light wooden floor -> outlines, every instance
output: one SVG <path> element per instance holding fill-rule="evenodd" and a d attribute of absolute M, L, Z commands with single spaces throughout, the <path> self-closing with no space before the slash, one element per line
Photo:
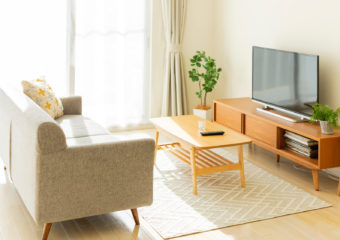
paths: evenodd
<path fill-rule="evenodd" d="M 176 240 L 237 240 L 241 239 L 250 240 L 285 240 L 289 239 L 300 240 L 311 239 L 311 240 L 334 239 L 340 239 L 340 197 L 336 196 L 337 182 L 328 178 L 324 175 L 320 175 L 320 192 L 313 191 L 312 174 L 306 169 L 298 170 L 288 161 L 283 159 L 280 164 L 276 164 L 275 155 L 264 150 L 258 147 L 244 147 L 245 158 L 264 169 L 272 173 L 316 196 L 333 204 L 333 207 L 256 222 L 230 227 L 208 232 L 176 238 Z M 132 217 L 130 211 L 119 212 L 54 224 L 50 234 L 49 240 L 62 240 L 66 239 L 83 240 L 104 240 L 108 239 L 113 240 L 137 239 L 142 240 L 161 240 L 158 234 L 153 230 L 141 218 L 141 227 L 136 227 Z M 35 224 L 6 175 L 1 165 L 0 174 L 0 240 L 30 240 L 40 239 L 42 231 L 42 226 Z M 152 135 L 155 133 L 151 130 L 139 131 L 127 132 L 127 134 L 134 134 L 137 132 L 144 132 Z M 160 136 L 160 142 L 164 142 L 168 141 L 164 137 Z M 229 148 L 230 149 L 236 153 L 237 149 Z"/>

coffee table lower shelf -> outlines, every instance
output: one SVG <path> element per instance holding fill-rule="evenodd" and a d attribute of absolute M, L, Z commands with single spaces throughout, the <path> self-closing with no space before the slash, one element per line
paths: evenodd
<path fill-rule="evenodd" d="M 157 145 L 157 150 L 165 150 L 178 158 L 187 164 L 191 166 L 192 170 L 193 184 L 193 190 L 194 194 L 197 194 L 197 190 L 196 177 L 199 176 L 213 173 L 218 172 L 236 170 L 240 170 L 241 186 L 245 187 L 244 171 L 243 154 L 243 150 L 242 145 L 239 145 L 238 158 L 239 156 L 239 162 L 235 163 L 225 158 L 214 152 L 209 149 L 196 149 L 193 147 L 190 151 L 182 147 L 181 147 L 180 143 L 173 143 L 169 144 Z"/>

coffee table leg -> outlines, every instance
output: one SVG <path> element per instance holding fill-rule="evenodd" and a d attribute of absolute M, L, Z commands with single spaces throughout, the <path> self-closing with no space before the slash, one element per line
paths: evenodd
<path fill-rule="evenodd" d="M 155 140 L 155 146 L 154 161 L 154 166 L 156 163 L 157 154 L 158 148 L 158 143 L 159 133 L 160 132 L 156 131 Z"/>
<path fill-rule="evenodd" d="M 238 152 L 239 162 L 241 169 L 240 167 L 240 172 L 241 186 L 244 187 L 245 187 L 245 183 L 244 168 L 243 153 L 243 146 L 241 145 L 239 145 Z"/>
<path fill-rule="evenodd" d="M 196 173 L 196 163 L 195 156 L 196 152 L 194 147 L 192 147 L 191 152 L 190 158 L 191 158 L 192 175 L 193 189 L 193 194 L 197 195 L 197 190 Z"/>

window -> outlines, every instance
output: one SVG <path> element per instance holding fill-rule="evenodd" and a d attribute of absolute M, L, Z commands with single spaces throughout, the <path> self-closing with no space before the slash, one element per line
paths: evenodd
<path fill-rule="evenodd" d="M 149 64 L 148 47 L 148 11 L 147 0 L 83 0 L 75 2 L 75 8 L 73 12 L 75 16 L 75 41 L 74 46 L 75 65 L 74 94 L 83 96 L 83 104 L 84 114 L 90 117 L 98 122 L 107 126 L 122 126 L 139 124 L 147 121 L 149 112 L 149 85 L 148 68 Z"/>
<path fill-rule="evenodd" d="M 4 85 L 11 84 L 21 90 L 20 84 L 21 80 L 30 80 L 38 77 L 44 75 L 58 95 L 63 96 L 68 94 L 66 71 L 67 67 L 66 62 L 67 57 L 66 48 L 66 38 L 67 34 L 66 23 L 67 18 L 66 1 L 44 0 L 18 0 L 14 1 L 0 1 L 0 27 L 1 31 L 0 58 L 0 64 L 1 68 L 0 75 L 0 83 L 4 83 Z"/>
<path fill-rule="evenodd" d="M 147 122 L 149 115 L 149 52 L 148 48 L 149 30 L 149 0 L 65 0 L 61 1 L 49 0 L 19 0 L 17 1 L 0 1 L 0 24 L 2 35 L 0 49 L 0 62 L 1 66 L 0 77 L 0 83 L 13 83 L 20 89 L 20 81 L 24 79 L 30 80 L 43 75 L 60 97 L 75 94 L 83 97 L 83 109 L 85 115 L 106 126 L 117 126 L 126 127 Z M 67 73 L 71 63 L 75 71 L 74 75 Z"/>

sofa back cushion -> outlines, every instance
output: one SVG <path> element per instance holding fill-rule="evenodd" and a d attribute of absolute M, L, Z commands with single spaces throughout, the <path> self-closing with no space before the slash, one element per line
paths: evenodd
<path fill-rule="evenodd" d="M 81 115 L 65 115 L 55 120 L 59 125 L 63 131 L 66 137 L 66 139 L 71 138 L 76 138 L 92 136 L 99 135 L 107 135 L 111 133 L 106 129 L 97 123 L 90 119 Z"/>

